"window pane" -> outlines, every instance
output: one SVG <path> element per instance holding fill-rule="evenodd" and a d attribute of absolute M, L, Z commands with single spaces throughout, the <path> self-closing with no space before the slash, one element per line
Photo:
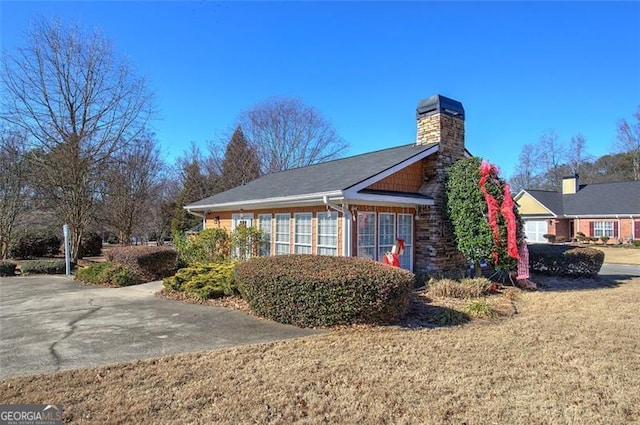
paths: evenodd
<path fill-rule="evenodd" d="M 289 254 L 290 250 L 289 246 L 290 244 L 290 214 L 276 214 L 276 242 L 275 246 L 276 250 L 276 254 Z"/>
<path fill-rule="evenodd" d="M 395 215 L 388 213 L 379 213 L 378 244 L 378 259 L 382 259 L 385 252 L 390 252 L 396 241 L 395 234 Z"/>
<path fill-rule="evenodd" d="M 260 248 L 260 256 L 267 256 L 271 255 L 272 228 L 271 218 L 271 214 L 260 214 L 259 217 L 259 229 L 262 230 L 263 236 L 263 242 Z"/>
<path fill-rule="evenodd" d="M 357 256 L 368 258 L 375 260 L 376 258 L 375 246 L 376 230 L 376 215 L 372 212 L 358 212 L 357 219 Z"/>
<path fill-rule="evenodd" d="M 412 246 L 413 234 L 413 215 L 409 214 L 398 214 L 398 238 L 404 240 L 405 246 L 404 252 L 400 257 L 400 267 L 408 270 L 412 270 L 412 260 L 413 250 Z"/>
<path fill-rule="evenodd" d="M 337 217 L 337 212 L 330 212 L 324 213 L 325 212 L 316 214 L 317 226 L 317 253 L 321 255 L 337 255 L 338 225 Z"/>

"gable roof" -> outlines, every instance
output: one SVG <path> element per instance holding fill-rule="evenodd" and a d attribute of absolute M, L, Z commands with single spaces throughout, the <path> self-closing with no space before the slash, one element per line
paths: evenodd
<path fill-rule="evenodd" d="M 231 206 L 247 202 L 258 203 L 270 200 L 275 202 L 300 198 L 313 195 L 318 197 L 327 196 L 341 197 L 345 191 L 371 179 L 382 179 L 395 170 L 396 166 L 407 166 L 437 151 L 439 143 L 431 143 L 423 145 L 411 144 L 372 152 L 265 175 L 246 184 L 190 204 L 184 207 L 188 210 L 202 211 L 212 207 Z M 432 199 L 423 195 L 418 195 L 423 201 Z"/>
<path fill-rule="evenodd" d="M 558 216 L 586 216 L 609 215 L 640 215 L 640 181 L 627 181 L 625 182 L 604 183 L 581 185 L 577 193 L 573 194 L 563 194 L 556 192 L 537 190 L 524 190 L 544 206 Z"/>

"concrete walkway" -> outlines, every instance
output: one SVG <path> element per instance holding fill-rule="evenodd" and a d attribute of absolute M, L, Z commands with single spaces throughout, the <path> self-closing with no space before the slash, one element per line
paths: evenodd
<path fill-rule="evenodd" d="M 236 311 L 163 299 L 154 295 L 161 287 L 161 282 L 156 282 L 125 288 L 100 288 L 84 286 L 65 277 L 50 276 L 0 278 L 0 378 L 121 362 L 176 353 L 217 349 L 231 346 L 307 336 L 319 332 L 258 319 Z"/>

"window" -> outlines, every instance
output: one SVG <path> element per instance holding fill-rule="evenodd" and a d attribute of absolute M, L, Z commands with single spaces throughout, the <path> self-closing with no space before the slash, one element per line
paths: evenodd
<path fill-rule="evenodd" d="M 404 253 L 400 257 L 400 267 L 408 270 L 412 270 L 413 254 L 413 215 L 409 214 L 398 214 L 398 239 L 403 239 L 405 244 Z"/>
<path fill-rule="evenodd" d="M 376 215 L 372 212 L 358 212 L 357 219 L 357 256 L 376 260 L 375 241 L 376 243 Z"/>
<path fill-rule="evenodd" d="M 260 256 L 271 256 L 272 228 L 272 218 L 271 214 L 259 214 L 259 228 L 263 234 L 263 242 L 260 248 Z"/>
<path fill-rule="evenodd" d="M 336 256 L 337 254 L 338 232 L 338 227 L 337 212 L 323 212 L 321 213 L 317 213 L 317 245 L 316 250 L 318 255 L 327 255 Z"/>
<path fill-rule="evenodd" d="M 275 214 L 276 222 L 276 227 L 275 250 L 276 255 L 290 254 L 290 214 Z"/>
<path fill-rule="evenodd" d="M 614 237 L 614 222 L 610 221 L 601 221 L 597 222 L 593 222 L 593 237 L 600 237 L 605 236 L 610 237 Z"/>
<path fill-rule="evenodd" d="M 295 213 L 294 218 L 295 236 L 294 253 L 299 254 L 312 254 L 312 213 Z"/>
<path fill-rule="evenodd" d="M 393 246 L 396 242 L 395 233 L 395 215 L 392 213 L 379 213 L 378 242 L 378 259 L 383 259 L 384 254 L 391 251 Z"/>

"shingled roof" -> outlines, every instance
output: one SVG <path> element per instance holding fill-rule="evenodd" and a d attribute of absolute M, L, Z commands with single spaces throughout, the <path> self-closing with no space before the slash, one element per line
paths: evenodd
<path fill-rule="evenodd" d="M 424 157 L 437 150 L 438 142 L 422 145 L 410 144 L 353 156 L 303 167 L 265 175 L 246 184 L 190 204 L 185 207 L 189 210 L 202 210 L 222 204 L 235 204 L 243 202 L 329 193 L 345 191 L 404 162 Z M 430 198 L 425 195 L 411 194 L 415 197 Z"/>
<path fill-rule="evenodd" d="M 531 190 L 525 191 L 557 216 L 614 215 L 635 215 L 640 214 L 640 181 L 628 181 L 624 182 L 604 183 L 581 185 L 576 194 L 562 194 L 558 192 Z"/>

